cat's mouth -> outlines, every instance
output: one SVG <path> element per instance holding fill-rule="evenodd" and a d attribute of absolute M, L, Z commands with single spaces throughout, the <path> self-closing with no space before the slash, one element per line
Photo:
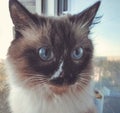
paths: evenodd
<path fill-rule="evenodd" d="M 56 94 L 60 95 L 67 92 L 69 90 L 70 86 L 74 85 L 76 83 L 77 79 L 76 77 L 72 75 L 67 75 L 66 73 L 66 76 L 63 72 L 61 73 L 60 74 L 60 75 L 51 79 L 50 79 L 49 83 L 50 81 L 50 87 L 51 91 L 55 93 Z"/>

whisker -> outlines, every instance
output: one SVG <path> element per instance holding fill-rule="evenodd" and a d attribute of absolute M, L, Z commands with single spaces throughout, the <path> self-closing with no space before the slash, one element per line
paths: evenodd
<path fill-rule="evenodd" d="M 88 90 L 87 92 L 85 88 L 86 86 L 86 85 L 79 83 L 78 86 L 81 90 L 82 88 L 82 91 L 86 94 L 87 94 L 93 98 L 94 96 L 95 95 L 90 95 L 92 94 L 88 93 Z"/>
<path fill-rule="evenodd" d="M 41 76 L 47 78 L 47 77 L 39 74 L 33 73 L 21 73 L 24 74 L 33 76 L 40 77 Z"/>
<path fill-rule="evenodd" d="M 90 74 L 92 73 L 86 72 L 80 72 L 83 74 Z"/>
<path fill-rule="evenodd" d="M 90 75 L 85 75 L 79 74 L 79 76 L 84 77 L 93 77 Z"/>
<path fill-rule="evenodd" d="M 81 72 L 81 74 L 91 74 L 93 73 L 87 72 Z"/>
<path fill-rule="evenodd" d="M 78 82 L 83 80 L 88 82 L 92 79 L 90 78 L 78 77 L 78 81 L 77 79 Z"/>
<path fill-rule="evenodd" d="M 36 80 L 46 80 L 46 78 L 39 77 L 35 78 L 37 77 L 32 77 L 25 79 L 29 81 Z"/>
<path fill-rule="evenodd" d="M 43 83 L 47 83 L 47 81 L 43 80 L 32 80 L 31 83 L 39 83 L 39 84 Z"/>
<path fill-rule="evenodd" d="M 81 73 L 81 74 L 78 75 L 82 76 L 94 76 L 91 74 L 86 74 Z"/>
<path fill-rule="evenodd" d="M 88 77 L 87 78 L 85 77 L 79 77 L 80 80 L 88 80 L 88 81 L 92 78 Z"/>
<path fill-rule="evenodd" d="M 31 78 L 33 79 L 28 79 L 28 81 L 34 82 L 38 81 L 41 82 L 39 81 L 48 82 L 48 80 L 43 78 Z"/>
<path fill-rule="evenodd" d="M 82 81 L 84 80 L 80 81 L 80 83 L 84 84 L 86 86 L 90 83 L 87 81 Z"/>
<path fill-rule="evenodd" d="M 43 76 L 39 77 L 33 76 L 35 77 L 31 77 L 28 79 L 48 79 L 45 77 L 41 77 Z"/>
<path fill-rule="evenodd" d="M 81 74 L 89 74 L 91 73 L 85 72 L 81 72 Z"/>
<path fill-rule="evenodd" d="M 26 77 L 28 78 L 23 81 L 25 84 L 35 85 L 39 85 L 40 86 L 48 83 L 48 81 L 47 77 L 40 75 L 36 74 L 32 74 L 26 73 L 24 74 L 31 75 L 33 76 Z"/>
<path fill-rule="evenodd" d="M 89 83 L 90 80 L 86 79 L 82 79 L 82 78 L 77 82 L 84 82 Z"/>
<path fill-rule="evenodd" d="M 25 80 L 24 82 L 25 84 L 29 84 L 31 86 L 43 86 L 44 84 L 48 84 L 48 81 L 45 79 L 31 79 L 29 80 Z"/>
<path fill-rule="evenodd" d="M 47 83 L 47 81 L 39 80 L 35 80 L 37 81 L 33 81 L 33 83 L 39 83 L 40 84 Z"/>

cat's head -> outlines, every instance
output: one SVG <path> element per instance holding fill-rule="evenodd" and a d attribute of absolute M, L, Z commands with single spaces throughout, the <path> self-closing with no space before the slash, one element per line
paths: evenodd
<path fill-rule="evenodd" d="M 18 78 L 21 82 L 26 82 L 27 85 L 31 85 L 33 86 L 38 85 L 42 85 L 46 84 L 60 87 L 64 86 L 68 86 L 72 85 L 76 83 L 82 83 L 81 87 L 82 87 L 88 84 L 90 80 L 92 71 L 92 65 L 91 61 L 93 54 L 93 45 L 90 39 L 89 38 L 90 28 L 93 23 L 93 20 L 99 7 L 100 3 L 99 1 L 90 7 L 78 14 L 74 15 L 65 16 L 57 17 L 47 17 L 35 15 L 32 14 L 21 5 L 18 1 L 14 0 L 10 0 L 9 5 L 10 13 L 15 29 L 14 35 L 15 37 L 9 49 L 8 54 L 8 59 L 13 66 L 17 73 L 16 78 Z"/>

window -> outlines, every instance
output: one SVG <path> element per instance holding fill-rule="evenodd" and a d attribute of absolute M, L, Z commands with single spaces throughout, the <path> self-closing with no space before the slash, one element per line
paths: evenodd
<path fill-rule="evenodd" d="M 30 12 L 35 13 L 36 9 L 36 5 L 35 7 L 36 4 L 36 0 L 19 0 Z"/>
<path fill-rule="evenodd" d="M 26 1 L 28 0 L 24 1 L 26 0 L 19 0 L 27 9 L 33 13 L 37 12 L 38 14 L 42 13 L 41 14 L 53 16 L 56 15 L 60 15 L 67 12 L 68 10 L 68 0 L 51 0 L 49 3 L 49 0 L 32 0 Z"/>
<path fill-rule="evenodd" d="M 46 0 L 41 0 L 41 10 L 42 14 L 45 14 L 46 12 Z"/>
<path fill-rule="evenodd" d="M 68 0 L 58 0 L 57 5 L 57 14 L 60 15 L 67 11 L 68 9 Z"/>

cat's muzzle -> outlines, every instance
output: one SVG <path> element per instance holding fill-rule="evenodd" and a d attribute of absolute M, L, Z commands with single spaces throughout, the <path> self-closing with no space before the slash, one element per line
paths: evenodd
<path fill-rule="evenodd" d="M 66 74 L 63 72 L 61 72 L 59 76 L 54 78 L 50 79 L 50 84 L 58 86 L 66 86 L 74 84 L 76 81 L 76 76 L 74 76 L 71 74 Z"/>

